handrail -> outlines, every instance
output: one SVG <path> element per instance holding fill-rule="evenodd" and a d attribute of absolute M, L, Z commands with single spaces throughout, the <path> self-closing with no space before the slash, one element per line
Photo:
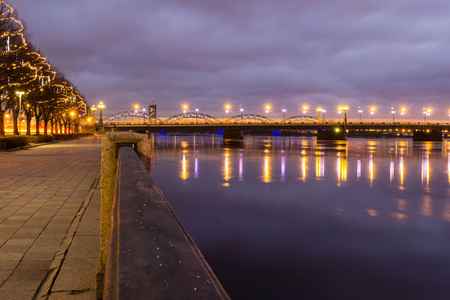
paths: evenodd
<path fill-rule="evenodd" d="M 165 198 L 132 148 L 128 147 L 121 147 L 119 152 L 114 201 L 112 213 L 111 232 L 107 256 L 104 291 L 103 295 L 104 299 L 230 299 L 199 250 L 176 216 Z"/>

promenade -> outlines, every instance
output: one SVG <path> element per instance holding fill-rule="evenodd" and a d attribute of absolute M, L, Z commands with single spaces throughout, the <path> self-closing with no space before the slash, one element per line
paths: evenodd
<path fill-rule="evenodd" d="M 95 273 L 99 248 L 100 170 L 100 145 L 101 137 L 94 136 L 77 140 L 48 144 L 38 147 L 0 153 L 0 299 L 95 299 Z"/>

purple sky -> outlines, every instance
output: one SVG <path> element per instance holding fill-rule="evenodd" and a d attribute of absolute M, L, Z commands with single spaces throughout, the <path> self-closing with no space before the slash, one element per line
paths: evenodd
<path fill-rule="evenodd" d="M 105 115 L 131 109 L 135 102 L 148 106 L 154 97 L 158 107 L 158 117 L 168 117 L 181 111 L 181 103 L 188 100 L 191 110 L 198 106 L 201 112 L 220 117 L 224 116 L 224 104 L 229 101 L 233 104 L 233 115 L 238 113 L 241 103 L 247 112 L 264 114 L 263 104 L 270 100 L 273 107 L 272 117 L 281 117 L 282 105 L 286 106 L 288 116 L 301 115 L 301 106 L 307 101 L 313 116 L 317 107 L 322 106 L 327 110 L 326 118 L 337 118 L 337 107 L 341 102 L 350 106 L 349 117 L 356 119 L 358 105 L 364 110 L 363 117 L 368 119 L 368 106 L 376 104 L 378 117 L 389 119 L 392 105 L 398 111 L 403 104 L 408 107 L 407 119 L 421 119 L 423 106 L 433 106 L 432 119 L 448 120 L 450 105 L 450 1 L 438 0 L 379 0 L 375 1 L 347 0 L 231 0 L 227 1 L 187 0 L 128 1 L 106 0 L 82 0 L 72 1 L 50 0 L 10 0 L 26 23 L 33 42 L 51 62 L 75 84 L 90 104 L 97 104 L 101 99 L 106 105 Z"/>

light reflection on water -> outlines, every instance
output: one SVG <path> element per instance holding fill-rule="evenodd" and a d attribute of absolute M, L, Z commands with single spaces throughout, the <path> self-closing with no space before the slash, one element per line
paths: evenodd
<path fill-rule="evenodd" d="M 446 299 L 450 291 L 450 236 L 449 232 L 450 212 L 450 142 L 414 143 L 410 140 L 351 140 L 344 142 L 318 142 L 314 139 L 295 137 L 245 137 L 244 142 L 224 143 L 220 137 L 209 135 L 191 136 L 154 136 L 155 156 L 152 175 L 233 299 Z"/>

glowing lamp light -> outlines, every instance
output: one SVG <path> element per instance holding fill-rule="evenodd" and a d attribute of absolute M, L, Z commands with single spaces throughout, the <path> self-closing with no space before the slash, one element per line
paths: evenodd
<path fill-rule="evenodd" d="M 340 128 L 335 128 L 335 132 L 338 133 L 340 132 Z"/>

